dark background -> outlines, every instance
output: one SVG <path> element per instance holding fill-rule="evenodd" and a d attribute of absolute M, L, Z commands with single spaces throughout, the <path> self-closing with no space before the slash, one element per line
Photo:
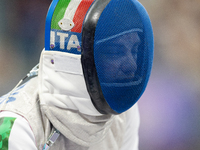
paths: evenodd
<path fill-rule="evenodd" d="M 144 94 L 139 101 L 139 105 L 141 118 L 140 135 L 140 150 L 200 150 L 200 104 L 199 100 L 200 78 L 200 26 L 200 1 L 196 0 L 140 0 L 147 10 L 150 16 L 154 30 L 155 44 L 154 64 L 150 81 Z M 24 77 L 31 68 L 38 63 L 41 52 L 44 46 L 44 34 L 46 13 L 52 0 L 0 0 L 0 95 L 3 95 L 12 89 L 22 77 Z"/>

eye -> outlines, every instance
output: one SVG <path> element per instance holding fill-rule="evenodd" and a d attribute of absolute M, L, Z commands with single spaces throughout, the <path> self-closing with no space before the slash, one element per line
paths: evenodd
<path fill-rule="evenodd" d="M 102 47 L 102 51 L 105 55 L 106 54 L 110 55 L 108 54 L 113 55 L 119 55 L 123 53 L 124 51 L 123 47 L 119 45 L 111 45 L 113 46 L 110 45 L 108 46 L 104 46 Z"/>
<path fill-rule="evenodd" d="M 141 44 L 139 43 L 136 44 L 135 43 L 131 50 L 131 52 L 134 58 L 137 58 L 139 46 Z"/>

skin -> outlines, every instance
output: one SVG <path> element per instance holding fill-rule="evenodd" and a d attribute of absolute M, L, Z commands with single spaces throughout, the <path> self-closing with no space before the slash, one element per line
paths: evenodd
<path fill-rule="evenodd" d="M 118 37 L 114 39 L 112 39 L 112 42 L 106 42 L 102 45 L 103 50 L 98 57 L 101 62 L 100 64 L 99 64 L 101 68 L 99 73 L 103 76 L 103 82 L 112 83 L 119 82 L 117 83 L 130 82 L 134 79 L 135 73 L 137 69 L 137 58 L 138 48 L 141 42 L 140 38 L 137 32 L 132 32 L 134 33 L 129 33 Z"/>

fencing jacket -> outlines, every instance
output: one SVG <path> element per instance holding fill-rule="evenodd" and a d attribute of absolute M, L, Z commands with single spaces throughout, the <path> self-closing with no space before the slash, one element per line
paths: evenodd
<path fill-rule="evenodd" d="M 52 131 L 53 127 L 57 129 L 61 133 L 57 140 L 49 150 L 131 150 L 138 150 L 138 139 L 139 117 L 138 108 L 137 104 L 127 111 L 119 115 L 103 115 L 98 112 L 93 105 L 87 92 L 81 67 L 80 61 L 80 57 L 72 54 L 66 54 L 61 52 L 47 51 L 43 51 L 41 56 L 40 63 L 39 76 L 34 78 L 33 78 L 10 93 L 1 97 L 0 100 L 0 136 L 1 134 L 0 148 L 11 150 L 20 150 L 24 149 L 33 150 L 42 150 Z"/>

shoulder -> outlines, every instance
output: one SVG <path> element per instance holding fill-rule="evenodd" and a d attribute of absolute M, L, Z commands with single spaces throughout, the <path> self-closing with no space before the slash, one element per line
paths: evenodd
<path fill-rule="evenodd" d="M 33 107 L 34 107 L 36 102 L 38 99 L 38 85 L 37 78 L 35 77 L 18 87 L 16 87 L 7 94 L 1 97 L 0 98 L 0 111 L 8 111 L 15 112 L 18 114 L 23 114 L 24 117 Z"/>
<path fill-rule="evenodd" d="M 0 149 L 15 150 L 26 149 L 33 150 L 37 150 L 35 143 L 35 139 L 32 131 L 26 119 L 19 115 L 9 111 L 4 111 L 0 113 Z"/>
<path fill-rule="evenodd" d="M 138 150 L 139 138 L 138 132 L 139 132 L 140 119 L 138 106 L 137 102 L 135 105 L 126 112 L 125 111 L 126 115 L 126 121 L 125 134 L 123 140 L 123 145 L 121 150 Z"/>

